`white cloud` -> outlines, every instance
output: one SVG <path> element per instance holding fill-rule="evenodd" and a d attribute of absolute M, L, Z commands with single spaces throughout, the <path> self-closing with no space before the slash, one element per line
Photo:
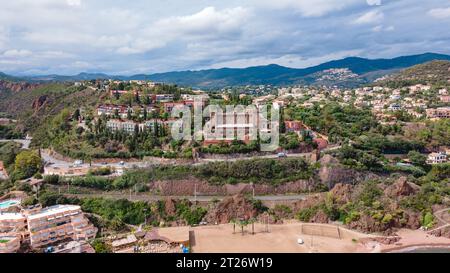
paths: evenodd
<path fill-rule="evenodd" d="M 448 8 L 441 8 L 433 9 L 428 12 L 429 15 L 435 18 L 440 19 L 450 18 L 450 7 Z"/>
<path fill-rule="evenodd" d="M 372 28 L 373 33 L 374 32 L 380 32 L 384 31 L 387 32 L 394 31 L 395 29 L 395 27 L 393 26 L 384 27 L 383 25 L 378 25 Z"/>
<path fill-rule="evenodd" d="M 373 10 L 375 11 L 370 11 L 362 15 L 355 20 L 354 19 L 353 24 L 369 24 L 378 23 L 384 20 L 384 13 L 378 10 Z"/>
<path fill-rule="evenodd" d="M 31 51 L 27 50 L 22 50 L 12 49 L 4 52 L 3 55 L 5 57 L 13 57 L 18 58 L 31 56 L 33 53 Z"/>
<path fill-rule="evenodd" d="M 327 61 L 339 59 L 352 56 L 356 56 L 360 54 L 362 50 L 350 50 L 346 51 L 336 52 L 331 54 L 327 54 L 319 57 L 304 57 L 300 55 L 289 54 L 278 57 L 268 57 L 268 56 L 245 59 L 237 59 L 229 61 L 214 64 L 214 65 L 209 68 L 221 68 L 226 67 L 239 68 L 243 68 L 251 66 L 259 66 L 271 64 L 276 64 L 288 67 L 295 68 L 303 68 L 318 65 Z"/>
<path fill-rule="evenodd" d="M 67 0 L 67 4 L 70 6 L 80 6 L 81 4 L 81 0 Z"/>
<path fill-rule="evenodd" d="M 432 18 L 445 19 L 449 11 L 448 0 L 425 1 L 421 0 L 266 0 L 228 1 L 206 0 L 196 1 L 174 0 L 159 1 L 137 0 L 132 1 L 118 0 L 20 0 L 8 1 L 4 0 L 0 9 L 0 71 L 19 73 L 33 73 L 38 70 L 44 73 L 73 74 L 84 71 L 100 71 L 111 74 L 126 73 L 146 73 L 227 66 L 244 66 L 274 63 L 296 67 L 303 67 L 336 58 L 359 54 L 364 57 L 389 57 L 433 51 L 450 53 L 450 39 L 446 36 L 448 25 Z M 5 51 L 14 50 L 6 54 L 12 57 L 4 56 Z"/>
<path fill-rule="evenodd" d="M 155 25 L 155 27 L 177 31 L 187 34 L 191 33 L 192 34 L 204 35 L 207 31 L 215 31 L 220 33 L 234 31 L 239 28 L 250 14 L 248 10 L 242 7 L 231 8 L 218 11 L 215 7 L 207 7 L 199 12 L 188 16 L 172 17 L 158 21 Z"/>
<path fill-rule="evenodd" d="M 260 0 L 264 6 L 265 5 L 270 8 L 281 9 L 292 9 L 299 13 L 303 16 L 308 17 L 317 17 L 325 15 L 331 12 L 338 11 L 343 9 L 354 4 L 360 3 L 362 1 L 354 0 L 313 0 L 315 1 L 307 0 Z"/>
<path fill-rule="evenodd" d="M 234 37 L 239 34 L 244 24 L 251 15 L 250 11 L 242 7 L 219 10 L 213 7 L 207 7 L 199 12 L 191 15 L 171 17 L 159 20 L 144 29 L 140 34 L 138 39 L 130 41 L 128 45 L 120 47 L 117 52 L 121 54 L 133 54 L 142 53 L 164 47 L 169 43 L 176 40 L 189 40 L 193 39 L 198 41 L 202 40 L 227 39 L 227 37 Z"/>
<path fill-rule="evenodd" d="M 372 6 L 376 6 L 374 5 L 378 6 L 382 4 L 382 1 L 380 0 L 366 0 L 368 5 Z"/>

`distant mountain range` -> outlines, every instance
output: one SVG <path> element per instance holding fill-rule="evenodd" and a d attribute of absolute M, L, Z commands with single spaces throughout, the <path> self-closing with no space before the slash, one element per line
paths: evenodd
<path fill-rule="evenodd" d="M 302 84 L 329 85 L 327 86 L 336 85 L 346 87 L 351 87 L 363 84 L 369 83 L 378 78 L 412 66 L 435 60 L 445 60 L 450 61 L 450 56 L 441 54 L 431 53 L 425 53 L 425 54 L 406 56 L 390 59 L 368 59 L 356 57 L 351 57 L 339 60 L 332 61 L 308 68 L 298 69 L 285 67 L 273 64 L 269 65 L 244 68 L 240 69 L 230 68 L 213 69 L 196 71 L 184 71 L 153 74 L 148 75 L 142 74 L 130 76 L 116 76 L 99 73 L 82 73 L 72 76 L 50 75 L 25 77 L 20 79 L 30 81 L 76 81 L 98 79 L 141 80 L 149 80 L 159 82 L 171 83 L 183 86 L 190 86 L 200 88 L 219 88 L 227 86 L 259 85 L 264 84 L 279 85 Z M 6 79 L 17 80 L 19 78 L 0 73 L 0 79 Z"/>

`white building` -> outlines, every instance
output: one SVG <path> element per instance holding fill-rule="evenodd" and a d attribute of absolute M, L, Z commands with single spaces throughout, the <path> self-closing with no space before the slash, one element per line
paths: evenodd
<path fill-rule="evenodd" d="M 440 152 L 442 153 L 432 153 L 428 155 L 427 163 L 430 164 L 438 164 L 445 163 L 449 160 L 447 160 L 447 155 L 448 154 Z"/>

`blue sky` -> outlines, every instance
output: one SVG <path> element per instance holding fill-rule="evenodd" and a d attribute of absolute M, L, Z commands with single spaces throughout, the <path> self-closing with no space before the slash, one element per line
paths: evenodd
<path fill-rule="evenodd" d="M 450 54 L 450 1 L 446 0 L 252 0 L 243 1 L 229 0 L 133 0 L 16 0 L 3 2 L 0 11 L 0 71 L 17 75 L 46 74 L 75 74 L 81 72 L 99 72 L 128 75 L 132 74 L 228 67 L 243 67 L 275 63 L 286 66 L 300 68 L 350 56 L 358 56 L 372 58 L 387 58 L 418 53 L 431 52 Z"/>

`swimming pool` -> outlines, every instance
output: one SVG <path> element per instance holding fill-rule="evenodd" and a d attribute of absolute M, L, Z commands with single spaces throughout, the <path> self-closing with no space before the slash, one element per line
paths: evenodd
<path fill-rule="evenodd" d="M 12 206 L 20 204 L 20 202 L 16 200 L 6 200 L 8 201 L 0 202 L 0 209 L 4 209 L 9 207 Z"/>

